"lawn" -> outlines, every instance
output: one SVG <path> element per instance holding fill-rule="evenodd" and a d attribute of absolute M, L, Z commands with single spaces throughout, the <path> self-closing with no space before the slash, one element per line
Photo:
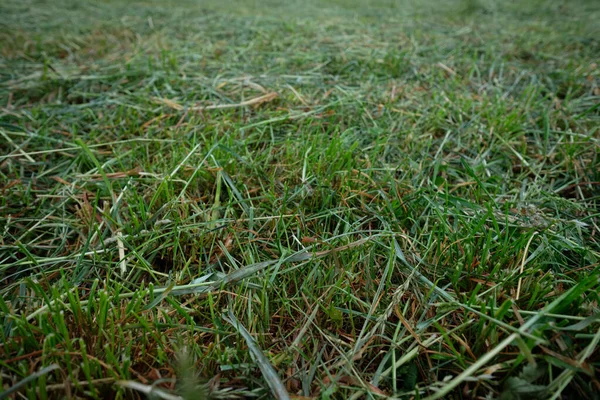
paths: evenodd
<path fill-rule="evenodd" d="M 0 5 L 0 385 L 0 398 L 219 399 L 231 398 L 328 399 L 597 399 L 600 387 L 600 4 L 596 1 L 390 0 L 222 1 L 164 0 L 1 0 Z"/>

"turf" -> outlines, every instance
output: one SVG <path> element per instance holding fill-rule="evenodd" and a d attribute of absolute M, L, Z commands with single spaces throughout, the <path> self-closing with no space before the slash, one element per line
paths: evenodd
<path fill-rule="evenodd" d="M 268 398 L 323 399 L 598 398 L 600 365 L 599 269 L 600 175 L 600 5 L 594 1 L 340 1 L 67 1 L 4 0 L 0 4 L 0 311 L 0 398 Z"/>

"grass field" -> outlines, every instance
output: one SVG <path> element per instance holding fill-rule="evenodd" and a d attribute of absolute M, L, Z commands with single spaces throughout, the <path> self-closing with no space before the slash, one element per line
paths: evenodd
<path fill-rule="evenodd" d="M 147 398 L 414 399 L 598 399 L 600 391 L 600 5 L 597 1 L 383 0 L 232 1 L 4 0 L 0 4 L 0 344 L 1 398 Z"/>

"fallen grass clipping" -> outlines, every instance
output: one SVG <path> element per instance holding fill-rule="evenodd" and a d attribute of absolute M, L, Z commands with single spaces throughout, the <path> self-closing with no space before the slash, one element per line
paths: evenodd
<path fill-rule="evenodd" d="M 484 399 L 595 399 L 600 392 L 599 225 L 600 217 L 600 5 L 594 1 L 389 0 L 307 1 L 58 1 L 5 0 L 0 3 L 0 369 L 0 398 L 307 399 Z"/>

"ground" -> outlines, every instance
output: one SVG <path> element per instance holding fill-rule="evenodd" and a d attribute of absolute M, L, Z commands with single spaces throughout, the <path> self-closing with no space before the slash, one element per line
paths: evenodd
<path fill-rule="evenodd" d="M 600 392 L 599 244 L 600 205 L 600 5 L 597 1 L 383 0 L 232 1 L 4 0 L 0 3 L 0 150 L 0 379 L 5 398 L 285 398 L 306 399 L 419 398 L 592 399 Z"/>

